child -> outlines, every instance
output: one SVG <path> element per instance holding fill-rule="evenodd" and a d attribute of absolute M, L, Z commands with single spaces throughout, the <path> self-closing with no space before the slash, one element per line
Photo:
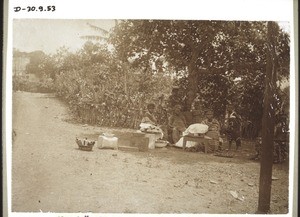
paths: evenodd
<path fill-rule="evenodd" d="M 218 150 L 216 149 L 221 149 L 221 143 L 219 142 L 220 136 L 220 125 L 218 121 L 214 118 L 213 117 L 213 111 L 211 110 L 207 110 L 206 113 L 206 119 L 203 120 L 202 123 L 208 126 L 208 131 L 205 135 L 213 139 L 214 143 L 214 151 Z"/>
<path fill-rule="evenodd" d="M 236 146 L 236 151 L 241 145 L 241 119 L 239 115 L 235 112 L 232 105 L 229 105 L 228 108 L 228 113 L 226 117 L 225 124 L 227 126 L 227 130 L 226 131 L 229 143 L 229 151 L 231 151 L 232 142 L 235 142 Z"/>
<path fill-rule="evenodd" d="M 142 123 L 156 125 L 157 125 L 157 120 L 154 114 L 155 106 L 153 103 L 151 103 L 147 105 L 147 111 L 144 115 L 141 122 Z"/>
<path fill-rule="evenodd" d="M 239 118 L 235 117 L 230 117 L 228 121 L 227 135 L 229 143 L 229 151 L 231 150 L 232 142 L 235 142 L 236 146 L 236 150 L 238 150 L 241 146 L 241 129 L 240 125 L 241 126 Z"/>
<path fill-rule="evenodd" d="M 220 125 L 218 121 L 214 118 L 213 117 L 213 111 L 211 110 L 207 110 L 206 113 L 206 119 L 203 120 L 202 123 L 203 124 L 207 125 L 209 127 L 206 135 L 211 137 L 214 138 L 218 139 L 219 137 Z"/>

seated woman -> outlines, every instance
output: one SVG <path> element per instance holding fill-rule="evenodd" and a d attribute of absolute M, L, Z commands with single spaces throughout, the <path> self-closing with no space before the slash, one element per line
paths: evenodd
<path fill-rule="evenodd" d="M 178 142 L 181 137 L 182 136 L 184 131 L 185 131 L 187 126 L 186 121 L 184 115 L 181 114 L 181 107 L 180 105 L 176 105 L 174 108 L 173 114 L 170 116 L 169 121 L 169 127 L 171 128 L 172 132 L 172 140 L 173 144 Z"/>
<path fill-rule="evenodd" d="M 154 133 L 158 134 L 158 138 L 156 139 L 162 139 L 164 134 L 163 133 L 162 129 L 157 125 L 157 120 L 154 114 L 155 109 L 155 105 L 152 103 L 151 103 L 147 105 L 147 111 L 143 116 L 142 121 L 141 119 L 140 130 L 143 132 Z"/>

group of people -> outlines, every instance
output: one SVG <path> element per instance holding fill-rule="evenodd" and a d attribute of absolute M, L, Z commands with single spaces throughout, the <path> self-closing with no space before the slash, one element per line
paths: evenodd
<path fill-rule="evenodd" d="M 181 110 L 182 110 L 181 105 L 175 105 L 172 113 L 168 119 L 167 126 L 159 126 L 157 119 L 155 116 L 155 105 L 151 103 L 147 105 L 147 110 L 144 115 L 141 122 L 145 124 L 149 124 L 160 127 L 164 133 L 164 139 L 168 140 L 172 144 L 178 143 L 186 131 L 189 127 L 187 123 L 186 119 Z M 241 119 L 239 115 L 235 112 L 232 106 L 229 105 L 225 120 L 226 132 L 228 138 L 229 144 L 229 151 L 234 142 L 237 150 L 241 145 Z M 220 136 L 220 132 L 221 128 L 219 121 L 215 118 L 212 110 L 209 109 L 205 111 L 205 117 L 200 124 L 206 125 L 208 128 L 205 136 L 215 141 L 219 150 L 221 143 L 222 145 L 222 140 Z"/>
<path fill-rule="evenodd" d="M 207 138 L 210 145 L 214 146 L 213 151 L 223 149 L 222 146 L 223 141 L 221 137 L 221 126 L 218 120 L 214 116 L 214 112 L 209 109 L 204 112 L 205 116 L 200 119 L 202 120 L 193 120 L 198 123 L 195 123 L 188 126 L 186 119 L 182 111 L 182 107 L 178 104 L 173 107 L 172 115 L 168 116 L 164 116 L 165 121 L 159 121 L 156 116 L 156 107 L 153 103 L 147 105 L 147 110 L 144 114 L 141 122 L 158 128 L 162 135 L 162 139 L 167 140 L 171 144 L 178 147 L 183 147 L 183 136 L 190 134 L 195 134 L 195 132 L 200 131 L 198 127 L 206 126 L 205 137 Z M 242 122 L 241 118 L 234 109 L 233 105 L 228 105 L 225 117 L 225 121 L 222 127 L 222 134 L 226 134 L 228 143 L 228 149 L 230 152 L 234 143 L 237 151 L 241 146 L 242 126 Z M 287 117 L 281 113 L 276 116 L 276 123 L 274 137 L 274 162 L 282 162 L 287 158 L 288 148 L 288 124 Z M 255 147 L 256 153 L 254 159 L 259 159 L 261 152 L 261 137 L 258 137 Z M 196 152 L 197 151 L 199 146 L 195 147 Z"/>

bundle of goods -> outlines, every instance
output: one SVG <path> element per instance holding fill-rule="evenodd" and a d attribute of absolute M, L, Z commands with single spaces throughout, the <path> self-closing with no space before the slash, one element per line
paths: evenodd
<path fill-rule="evenodd" d="M 208 126 L 204 124 L 202 124 L 196 123 L 198 124 L 193 124 L 188 127 L 185 131 L 184 133 L 183 131 L 183 135 L 188 135 L 204 137 L 204 136 L 208 131 Z"/>
<path fill-rule="evenodd" d="M 140 130 L 141 132 L 150 133 L 162 133 L 162 130 L 157 126 L 150 124 L 145 123 L 141 123 L 140 126 Z"/>
<path fill-rule="evenodd" d="M 190 136 L 201 137 L 210 140 L 211 138 L 205 135 L 208 131 L 208 126 L 204 124 L 200 124 L 196 123 L 198 124 L 193 124 L 188 127 L 183 133 L 183 136 Z M 186 146 L 188 148 L 189 148 L 193 147 L 197 145 L 197 142 L 191 141 L 187 141 Z M 183 146 L 183 138 L 182 136 L 176 144 L 175 142 L 175 146 L 178 147 L 182 148 Z M 198 150 L 198 146 L 196 149 Z"/>
<path fill-rule="evenodd" d="M 118 139 L 114 134 L 108 133 L 104 133 L 98 137 L 97 147 L 100 149 L 118 149 Z"/>

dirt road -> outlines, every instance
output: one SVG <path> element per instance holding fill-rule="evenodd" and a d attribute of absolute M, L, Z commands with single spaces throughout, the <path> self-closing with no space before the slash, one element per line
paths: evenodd
<path fill-rule="evenodd" d="M 229 213 L 253 213 L 257 210 L 259 175 L 259 163 L 242 158 L 223 158 L 214 156 L 210 154 L 185 152 L 176 148 L 168 148 L 156 149 L 146 152 L 135 152 L 116 150 L 100 150 L 95 147 L 91 153 L 78 150 L 75 141 L 75 137 L 85 134 L 96 134 L 104 130 L 100 128 L 71 123 L 64 120 L 69 118 L 66 106 L 56 98 L 51 95 L 34 93 L 16 92 L 13 96 L 13 125 L 16 135 L 13 145 L 12 174 L 12 212 L 46 212 L 73 213 L 82 212 L 105 213 Z M 278 180 L 273 181 L 272 188 L 271 209 L 273 213 L 286 213 L 288 209 L 288 170 L 286 165 L 274 165 L 273 174 Z M 240 153 L 252 154 L 253 147 L 244 144 Z M 238 198 L 234 198 L 230 191 L 236 191 Z"/>

